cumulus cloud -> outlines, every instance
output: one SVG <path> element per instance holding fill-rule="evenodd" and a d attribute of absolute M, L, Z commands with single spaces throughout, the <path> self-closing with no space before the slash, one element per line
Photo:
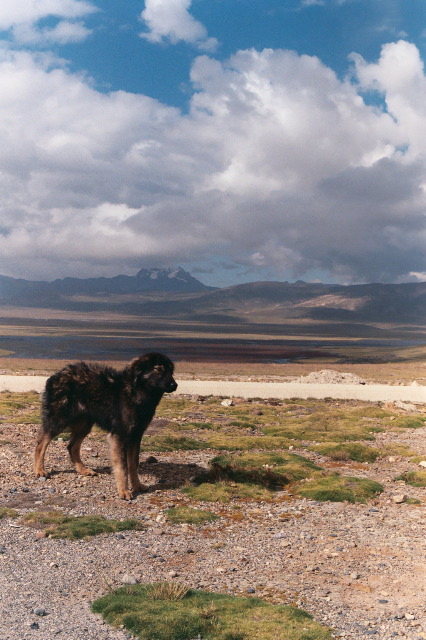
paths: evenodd
<path fill-rule="evenodd" d="M 20 45 L 30 45 L 49 44 L 56 42 L 63 44 L 71 42 L 77 42 L 85 39 L 90 32 L 84 25 L 81 19 L 98 10 L 95 6 L 83 0 L 18 0 L 2 0 L 0 7 L 0 31 L 7 32 L 14 42 Z M 41 27 L 39 22 L 47 17 L 58 21 L 52 27 Z"/>
<path fill-rule="evenodd" d="M 194 92 L 187 115 L 144 96 L 124 92 L 100 93 L 77 76 L 23 52 L 2 51 L 0 59 L 0 274 L 51 279 L 63 275 L 111 274 L 134 271 L 142 264 L 188 263 L 213 255 L 225 262 L 266 269 L 277 278 L 302 277 L 316 269 L 340 281 L 420 279 L 425 272 L 426 214 L 426 115 L 424 103 L 425 76 L 416 46 L 400 42 L 386 45 L 375 64 L 355 57 L 353 82 L 341 80 L 317 58 L 283 50 L 239 51 L 225 63 L 204 55 L 196 59 L 191 74 Z M 364 102 L 362 95 L 379 91 L 387 106 L 386 110 Z"/>
<path fill-rule="evenodd" d="M 213 51 L 216 47 L 218 43 L 216 39 L 208 36 L 205 26 L 194 18 L 189 11 L 192 0 L 145 0 L 145 8 L 141 14 L 141 18 L 145 23 L 149 31 L 140 35 L 152 43 L 159 43 L 167 40 L 174 44 L 181 41 L 193 44 L 198 48 L 205 51 Z"/>

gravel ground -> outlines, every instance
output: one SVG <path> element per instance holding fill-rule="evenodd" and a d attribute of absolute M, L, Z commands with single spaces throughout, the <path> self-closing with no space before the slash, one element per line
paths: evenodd
<path fill-rule="evenodd" d="M 14 507 L 22 514 L 29 510 L 58 508 L 73 515 L 97 514 L 115 518 L 134 517 L 143 519 L 147 530 L 98 536 L 84 541 L 64 541 L 38 537 L 37 531 L 21 524 L 19 519 L 0 519 L 0 640 L 123 640 L 129 637 L 125 631 L 112 629 L 90 611 L 90 601 L 129 580 L 146 581 L 175 580 L 196 588 L 240 594 L 253 593 L 272 602 L 293 602 L 311 613 L 317 620 L 333 627 L 336 636 L 356 640 L 402 638 L 415 640 L 426 639 L 425 491 L 393 481 L 396 475 L 417 466 L 404 457 L 385 458 L 371 464 L 331 463 L 342 474 L 369 477 L 382 483 L 386 491 L 369 505 L 311 502 L 281 491 L 273 502 L 229 504 L 193 504 L 178 491 L 215 454 L 210 451 L 154 453 L 159 462 L 148 464 L 143 454 L 140 470 L 142 481 L 149 485 L 149 491 L 127 504 L 116 497 L 105 439 L 94 433 L 83 446 L 84 459 L 99 472 L 95 478 L 79 478 L 71 468 L 63 441 L 53 442 L 47 453 L 47 467 L 54 470 L 48 481 L 35 480 L 30 467 L 36 425 L 4 424 L 0 425 L 0 506 Z M 221 517 L 216 522 L 197 527 L 168 523 L 163 510 L 184 503 L 213 510 Z M 426 460 L 426 428 L 395 433 L 379 433 L 378 440 L 405 443 Z M 395 503 L 394 498 L 401 494 L 421 500 L 421 504 Z M 313 452 L 309 456 L 323 466 L 328 461 Z M 151 433 L 160 428 L 160 421 L 153 423 Z"/>

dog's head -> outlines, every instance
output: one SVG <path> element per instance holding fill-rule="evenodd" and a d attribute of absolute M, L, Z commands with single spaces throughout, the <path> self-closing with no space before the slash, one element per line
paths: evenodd
<path fill-rule="evenodd" d="M 173 376 L 174 368 L 173 362 L 166 356 L 160 353 L 148 353 L 136 359 L 131 363 L 130 368 L 133 375 L 134 384 L 137 386 L 143 386 L 159 393 L 170 393 L 176 390 L 178 386 Z"/>

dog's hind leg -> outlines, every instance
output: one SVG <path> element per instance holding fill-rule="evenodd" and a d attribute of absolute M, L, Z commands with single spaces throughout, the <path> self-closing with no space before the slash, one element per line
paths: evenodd
<path fill-rule="evenodd" d="M 128 482 L 128 462 L 127 443 L 126 443 L 116 435 L 110 434 L 109 438 L 111 453 L 111 459 L 116 481 L 119 497 L 129 501 L 132 496 Z"/>
<path fill-rule="evenodd" d="M 37 478 L 42 477 L 47 477 L 47 475 L 44 467 L 44 463 L 45 453 L 48 446 L 52 439 L 52 435 L 41 429 L 39 433 L 35 450 L 35 461 L 34 467 L 35 473 Z"/>
<path fill-rule="evenodd" d="M 81 443 L 91 430 L 93 423 L 87 420 L 80 420 L 79 422 L 75 422 L 70 426 L 71 432 L 71 437 L 67 447 L 71 460 L 79 474 L 87 476 L 93 476 L 97 475 L 95 471 L 85 466 L 81 460 L 80 453 Z"/>
<path fill-rule="evenodd" d="M 129 444 L 127 451 L 127 457 L 128 471 L 130 483 L 131 487 L 134 492 L 141 492 L 146 490 L 146 487 L 141 483 L 139 478 L 138 471 L 140 448 L 140 441 Z"/>

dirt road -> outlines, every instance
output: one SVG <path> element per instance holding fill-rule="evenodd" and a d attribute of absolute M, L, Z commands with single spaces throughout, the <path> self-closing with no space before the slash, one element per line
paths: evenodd
<path fill-rule="evenodd" d="M 419 385 L 398 385 L 394 386 L 379 384 L 319 384 L 292 382 L 288 383 L 270 382 L 228 381 L 210 380 L 178 380 L 178 389 L 176 393 L 194 395 L 211 395 L 229 397 L 254 398 L 275 398 L 284 399 L 297 397 L 302 398 L 320 398 L 351 399 L 363 401 L 390 401 L 417 402 L 422 403 L 426 402 L 426 387 Z M 33 391 L 42 392 L 47 378 L 43 376 L 21 376 L 1 375 L 0 380 L 0 391 L 6 390 L 16 392 Z"/>

